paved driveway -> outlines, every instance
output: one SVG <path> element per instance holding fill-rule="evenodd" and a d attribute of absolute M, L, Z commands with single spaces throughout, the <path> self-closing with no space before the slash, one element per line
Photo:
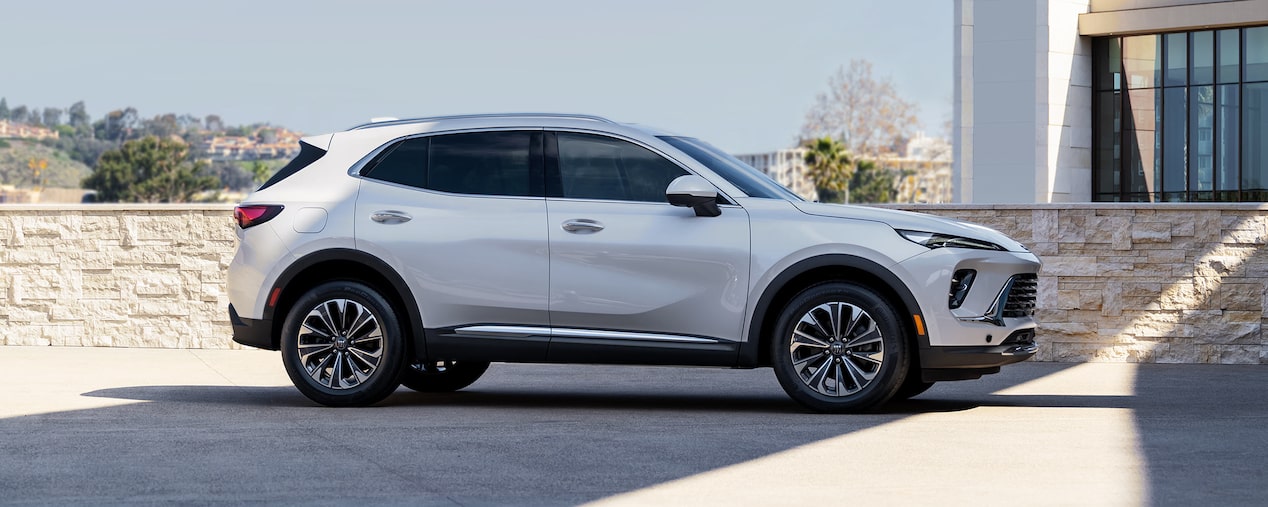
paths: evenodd
<path fill-rule="evenodd" d="M 940 384 L 914 401 L 892 404 L 885 413 L 835 416 L 805 413 L 785 397 L 770 371 L 499 364 L 466 392 L 428 396 L 401 390 L 379 407 L 333 410 L 314 406 L 290 387 L 276 353 L 245 351 L 0 347 L 0 503 L 108 504 L 168 502 L 235 503 L 470 505 L 502 504 L 695 505 L 839 505 L 934 504 L 1013 505 L 1266 504 L 1268 496 L 1268 366 L 1231 366 L 1022 363 L 983 380 Z"/>

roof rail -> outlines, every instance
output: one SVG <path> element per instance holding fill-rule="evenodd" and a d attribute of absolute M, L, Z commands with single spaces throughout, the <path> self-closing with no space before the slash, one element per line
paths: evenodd
<path fill-rule="evenodd" d="M 451 115 L 390 120 L 365 123 L 351 127 L 347 130 L 357 130 L 376 127 L 394 125 L 401 125 L 443 120 L 491 118 L 524 118 L 528 117 L 574 119 L 580 119 L 601 122 L 614 125 L 618 123 L 602 116 L 583 114 L 551 113 L 486 113 L 480 114 Z"/>

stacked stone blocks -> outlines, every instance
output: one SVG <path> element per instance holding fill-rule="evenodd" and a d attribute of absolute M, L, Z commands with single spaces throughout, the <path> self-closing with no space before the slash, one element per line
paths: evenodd
<path fill-rule="evenodd" d="M 2 341 L 8 345 L 49 345 L 193 348 L 224 348 L 234 346 L 226 312 L 225 273 L 237 244 L 231 217 L 231 208 L 224 206 L 155 205 L 109 206 L 60 207 L 28 206 L 0 206 L 0 240 L 5 245 L 0 264 L 0 292 L 6 300 L 0 307 L 0 329 L 4 330 Z"/>
<path fill-rule="evenodd" d="M 1037 318 L 1041 321 L 1039 360 L 1186 363 L 1268 364 L 1268 339 L 1263 332 L 1268 303 L 1268 206 L 1253 204 L 1102 204 L 1026 205 L 929 205 L 904 208 L 975 222 L 998 229 L 1024 243 L 1045 261 L 1040 276 Z"/>
<path fill-rule="evenodd" d="M 993 227 L 1023 242 L 1044 259 L 1039 285 L 1040 361 L 1089 361 L 1268 364 L 1268 340 L 1263 331 L 1268 313 L 1268 206 L 1249 204 L 1104 204 L 1048 205 L 895 205 L 901 208 L 971 221 Z M 2 344 L 206 348 L 235 348 L 227 318 L 226 271 L 237 243 L 230 207 L 221 205 L 89 205 L 68 207 L 0 206 L 0 296 L 0 327 Z"/>

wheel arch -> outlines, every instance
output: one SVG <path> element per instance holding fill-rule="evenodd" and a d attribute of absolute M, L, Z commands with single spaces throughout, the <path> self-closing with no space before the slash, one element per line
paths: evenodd
<path fill-rule="evenodd" d="M 275 291 L 281 290 L 273 304 L 266 305 L 263 318 L 270 323 L 273 349 L 279 349 L 285 318 L 294 304 L 304 293 L 325 282 L 343 280 L 365 283 L 377 290 L 392 304 L 399 317 L 404 319 L 402 330 L 406 333 L 405 340 L 408 347 L 407 358 L 425 357 L 426 349 L 421 315 L 411 290 L 397 271 L 381 260 L 367 253 L 351 249 L 338 248 L 323 250 L 306 255 L 290 265 L 277 279 L 269 290 L 270 300 Z"/>
<path fill-rule="evenodd" d="M 915 322 L 917 318 L 923 323 L 925 319 L 916 299 L 899 277 L 878 263 L 861 257 L 845 254 L 827 254 L 804 259 L 785 269 L 770 282 L 758 300 L 751 318 L 745 343 L 741 344 L 738 367 L 771 366 L 770 345 L 779 313 L 788 302 L 804 289 L 826 281 L 845 281 L 858 282 L 876 291 L 900 311 L 900 321 L 911 339 L 912 353 L 912 364 L 917 368 L 919 364 L 919 350 L 929 346 L 927 331 L 921 332 Z"/>

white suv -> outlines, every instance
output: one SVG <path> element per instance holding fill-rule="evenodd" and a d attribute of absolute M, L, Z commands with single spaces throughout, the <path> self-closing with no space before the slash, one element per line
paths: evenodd
<path fill-rule="evenodd" d="M 300 155 L 235 209 L 240 246 L 229 270 L 230 315 L 237 343 L 280 351 L 295 387 L 317 403 L 336 406 L 373 404 L 403 385 L 419 391 L 452 391 L 470 385 L 494 362 L 590 363 L 773 368 L 786 393 L 807 407 L 824 412 L 857 411 L 918 394 L 937 381 L 977 378 L 1033 356 L 1038 258 L 1017 242 L 989 228 L 915 213 L 805 202 L 764 175 L 701 140 L 583 115 L 514 114 L 458 116 L 378 122 L 302 140 Z"/>

